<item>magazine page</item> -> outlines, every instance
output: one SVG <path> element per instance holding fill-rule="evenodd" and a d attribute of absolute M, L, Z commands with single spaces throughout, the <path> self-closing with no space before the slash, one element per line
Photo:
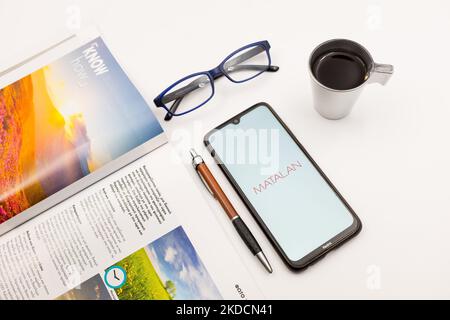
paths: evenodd
<path fill-rule="evenodd" d="M 171 146 L 166 144 L 107 177 L 10 232 L 0 238 L 0 299 L 155 299 L 261 299 L 260 292 L 229 242 L 214 215 L 188 174 L 182 162 L 173 160 L 174 154 Z M 228 272 L 231 263 L 233 271 Z"/>
<path fill-rule="evenodd" d="M 4 233 L 122 167 L 167 141 L 162 129 L 147 103 L 129 79 L 98 34 L 92 31 L 70 38 L 47 51 L 13 68 L 0 79 L 0 168 L 0 234 Z"/>

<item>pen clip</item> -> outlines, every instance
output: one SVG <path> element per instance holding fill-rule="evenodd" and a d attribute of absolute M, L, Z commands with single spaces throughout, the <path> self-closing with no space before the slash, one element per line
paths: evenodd
<path fill-rule="evenodd" d="M 208 185 L 203 177 L 198 171 L 199 170 L 195 170 L 200 179 L 210 194 L 215 198 L 215 196 L 211 189 Z"/>

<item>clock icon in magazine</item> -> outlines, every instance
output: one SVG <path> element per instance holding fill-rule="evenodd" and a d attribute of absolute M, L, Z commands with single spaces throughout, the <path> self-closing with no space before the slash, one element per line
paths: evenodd
<path fill-rule="evenodd" d="M 127 278 L 127 275 L 125 269 L 119 266 L 113 266 L 106 270 L 104 278 L 105 283 L 109 288 L 114 289 L 118 289 L 122 287 L 125 283 Z"/>

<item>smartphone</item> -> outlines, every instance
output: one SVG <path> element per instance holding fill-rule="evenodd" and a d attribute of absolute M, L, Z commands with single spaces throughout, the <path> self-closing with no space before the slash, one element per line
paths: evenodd
<path fill-rule="evenodd" d="M 258 103 L 222 124 L 207 134 L 204 139 L 204 143 L 247 207 L 288 266 L 295 269 L 303 269 L 360 232 L 362 225 L 360 219 L 281 119 L 267 103 Z"/>

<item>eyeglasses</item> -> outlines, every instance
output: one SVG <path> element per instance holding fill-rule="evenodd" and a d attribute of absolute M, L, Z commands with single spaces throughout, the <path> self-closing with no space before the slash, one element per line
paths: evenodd
<path fill-rule="evenodd" d="M 279 70 L 279 67 L 271 65 L 270 49 L 270 45 L 268 41 L 260 41 L 245 46 L 235 51 L 225 58 L 221 64 L 215 68 L 208 71 L 195 73 L 185 77 L 179 80 L 170 86 L 154 99 L 155 106 L 164 108 L 167 112 L 164 120 L 168 121 L 174 116 L 181 116 L 193 111 L 205 105 L 213 96 L 215 92 L 214 81 L 224 76 L 234 83 L 240 83 L 248 81 L 260 75 L 265 72 L 275 72 Z"/>

